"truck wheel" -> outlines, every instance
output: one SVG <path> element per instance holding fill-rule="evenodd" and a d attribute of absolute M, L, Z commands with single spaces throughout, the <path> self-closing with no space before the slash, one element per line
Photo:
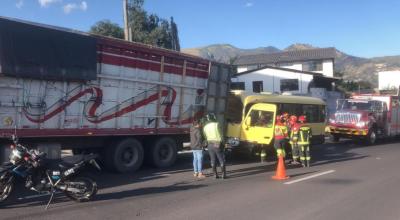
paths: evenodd
<path fill-rule="evenodd" d="M 177 143 L 172 138 L 166 137 L 164 137 L 157 140 L 156 141 L 152 147 L 151 152 L 151 159 L 152 165 L 153 165 L 159 168 L 163 168 L 168 167 L 174 164 L 176 160 L 177 156 Z"/>
<path fill-rule="evenodd" d="M 376 135 L 376 131 L 373 129 L 369 131 L 366 137 L 365 141 L 367 145 L 372 145 L 376 143 L 377 136 Z"/>
<path fill-rule="evenodd" d="M 131 172 L 135 171 L 140 168 L 143 162 L 144 154 L 142 144 L 138 140 L 134 139 L 125 139 L 120 142 L 114 147 L 110 146 L 105 148 L 105 153 L 104 157 L 106 166 L 117 172 L 122 173 Z"/>
<path fill-rule="evenodd" d="M 340 141 L 340 136 L 336 134 L 332 134 L 330 137 L 331 141 L 336 143 Z"/>

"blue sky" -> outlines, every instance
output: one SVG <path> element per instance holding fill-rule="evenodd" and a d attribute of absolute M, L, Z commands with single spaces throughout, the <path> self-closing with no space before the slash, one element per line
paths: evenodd
<path fill-rule="evenodd" d="M 333 46 L 347 53 L 358 56 L 369 57 L 392 55 L 400 55 L 400 0 L 395 0 L 234 0 L 145 0 L 145 10 L 165 18 L 173 16 L 178 26 L 182 48 L 196 47 L 219 43 L 228 43 L 240 48 L 253 48 L 263 46 L 275 46 L 282 49 L 294 43 L 307 43 L 320 47 L 328 47 Z M 122 0 L 0 0 L 0 16 L 11 17 L 86 31 L 97 21 L 107 19 L 122 25 Z"/>

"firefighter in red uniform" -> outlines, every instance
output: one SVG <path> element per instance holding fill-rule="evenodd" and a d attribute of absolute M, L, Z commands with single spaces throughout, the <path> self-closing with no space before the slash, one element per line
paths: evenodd
<path fill-rule="evenodd" d="M 299 116 L 300 127 L 299 130 L 299 136 L 297 144 L 298 144 L 300 151 L 300 160 L 302 164 L 303 167 L 310 167 L 310 158 L 311 160 L 310 152 L 310 140 L 312 136 L 311 128 L 309 126 L 305 124 L 306 122 L 306 116 L 302 115 L 303 116 Z"/>
<path fill-rule="evenodd" d="M 277 155 L 278 159 L 280 156 L 284 157 L 286 156 L 285 147 L 288 135 L 288 129 L 285 123 L 283 115 L 279 116 L 277 116 L 276 119 L 274 133 L 274 146 L 276 150 Z"/>
<path fill-rule="evenodd" d="M 292 164 L 296 165 L 300 164 L 299 159 L 300 159 L 300 155 L 298 143 L 299 133 L 300 124 L 297 121 L 297 116 L 293 115 L 291 116 L 290 117 L 290 141 L 292 152 L 292 160 L 293 158 Z"/>

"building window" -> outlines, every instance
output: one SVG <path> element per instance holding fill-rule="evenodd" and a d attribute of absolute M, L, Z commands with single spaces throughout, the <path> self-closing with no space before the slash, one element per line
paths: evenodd
<path fill-rule="evenodd" d="M 280 88 L 281 92 L 290 91 L 298 91 L 299 89 L 299 83 L 298 79 L 281 79 L 280 82 Z"/>
<path fill-rule="evenodd" d="M 245 83 L 243 82 L 232 82 L 230 87 L 232 91 L 233 90 L 245 90 Z"/>
<path fill-rule="evenodd" d="M 323 69 L 322 61 L 320 60 L 314 60 L 316 61 L 312 61 L 304 62 L 303 65 L 303 71 L 322 71 Z"/>
<path fill-rule="evenodd" d="M 258 93 L 263 92 L 263 81 L 253 81 L 253 92 Z"/>

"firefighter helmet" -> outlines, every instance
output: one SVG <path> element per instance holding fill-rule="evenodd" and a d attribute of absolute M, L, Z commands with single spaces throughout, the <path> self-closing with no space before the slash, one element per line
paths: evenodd
<path fill-rule="evenodd" d="M 288 119 L 289 118 L 289 114 L 286 112 L 285 111 L 282 115 L 283 118 Z"/>
<path fill-rule="evenodd" d="M 298 119 L 301 123 L 305 123 L 307 118 L 306 117 L 305 115 L 301 115 L 301 117 L 300 115 Z"/>

